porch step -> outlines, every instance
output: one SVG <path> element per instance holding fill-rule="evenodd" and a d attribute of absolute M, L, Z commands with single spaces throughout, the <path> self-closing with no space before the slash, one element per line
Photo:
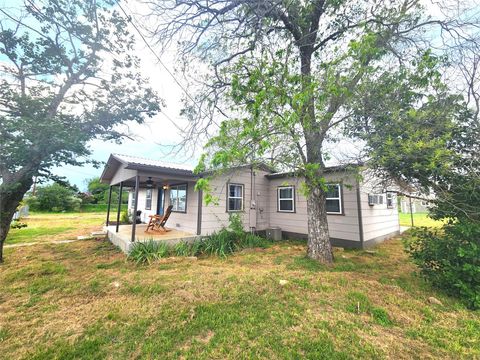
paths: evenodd
<path fill-rule="evenodd" d="M 93 239 L 98 240 L 105 239 L 107 236 L 107 232 L 103 231 L 96 231 L 98 232 L 93 232 L 89 235 L 77 236 L 77 240 L 91 240 Z"/>

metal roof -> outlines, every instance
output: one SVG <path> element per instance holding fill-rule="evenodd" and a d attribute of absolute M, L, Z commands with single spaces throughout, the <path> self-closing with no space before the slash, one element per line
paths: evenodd
<path fill-rule="evenodd" d="M 363 164 L 357 163 L 355 164 L 350 164 L 331 166 L 324 168 L 323 172 L 325 173 L 344 172 L 352 171 L 356 168 L 363 166 Z M 280 172 L 268 174 L 264 175 L 269 179 L 281 178 L 288 177 L 292 177 L 301 176 L 298 172 L 292 171 L 283 171 L 285 172 Z"/>
<path fill-rule="evenodd" d="M 194 168 L 193 166 L 168 162 L 161 160 L 157 160 L 149 159 L 141 157 L 119 154 L 112 154 L 112 156 L 121 162 L 129 166 L 142 166 L 155 167 L 176 170 L 181 170 L 193 172 Z"/>

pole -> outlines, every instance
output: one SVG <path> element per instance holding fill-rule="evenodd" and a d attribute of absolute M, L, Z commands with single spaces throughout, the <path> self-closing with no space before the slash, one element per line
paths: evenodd
<path fill-rule="evenodd" d="M 411 221 L 411 226 L 414 227 L 414 220 L 413 213 L 412 200 L 410 196 L 409 198 L 409 205 L 410 209 Z"/>
<path fill-rule="evenodd" d="M 135 185 L 134 205 L 133 214 L 133 221 L 132 228 L 131 241 L 134 242 L 135 242 L 136 222 L 136 217 L 138 205 L 138 197 L 140 182 L 139 176 L 137 175 L 136 174 Z"/>
<path fill-rule="evenodd" d="M 119 229 L 120 216 L 122 199 L 123 186 L 123 182 L 121 182 L 120 185 L 118 203 L 117 216 L 116 229 L 116 233 L 118 233 Z"/>
<path fill-rule="evenodd" d="M 112 190 L 112 186 L 110 186 L 109 189 L 108 199 L 107 212 L 106 225 L 108 228 L 109 224 L 110 212 L 111 202 Z"/>

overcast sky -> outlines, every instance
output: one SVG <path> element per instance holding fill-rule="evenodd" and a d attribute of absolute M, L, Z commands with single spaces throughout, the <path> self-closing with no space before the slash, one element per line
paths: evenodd
<path fill-rule="evenodd" d="M 117 153 L 156 159 L 163 159 L 171 162 L 195 165 L 198 159 L 199 151 L 195 156 L 171 153 L 172 146 L 178 143 L 181 139 L 178 129 L 172 124 L 172 120 L 181 127 L 185 125 L 186 120 L 180 116 L 182 105 L 181 100 L 183 95 L 183 91 L 166 69 L 158 63 L 157 59 L 147 47 L 132 27 L 131 33 L 136 35 L 137 41 L 136 53 L 141 59 L 141 72 L 150 79 L 150 85 L 165 102 L 166 107 L 162 108 L 162 112 L 141 125 L 128 123 L 129 131 L 134 134 L 135 139 L 125 141 L 121 144 L 116 144 L 112 142 L 94 141 L 89 144 L 92 151 L 92 159 L 100 161 L 106 161 L 111 153 Z M 101 174 L 103 168 L 97 169 L 87 165 L 82 167 L 69 166 L 53 169 L 54 173 L 66 177 L 70 182 L 76 184 L 81 190 L 86 188 L 85 180 Z M 175 62 L 174 51 L 163 53 L 157 52 L 165 66 L 173 73 Z M 122 3 L 125 9 L 130 12 L 135 13 L 139 11 L 138 2 L 130 0 Z M 181 76 L 175 76 L 182 86 L 188 89 L 188 84 L 182 82 Z"/>
<path fill-rule="evenodd" d="M 181 100 L 184 93 L 181 88 L 169 73 L 168 71 L 175 73 L 175 57 L 174 50 L 164 53 L 156 52 L 169 71 L 163 68 L 132 27 L 131 33 L 137 35 L 137 46 L 136 53 L 142 60 L 141 70 L 144 75 L 150 79 L 150 86 L 157 91 L 160 97 L 164 99 L 166 107 L 159 114 L 142 125 L 134 124 L 129 124 L 129 130 L 135 135 L 135 139 L 126 141 L 121 144 L 99 141 L 94 141 L 89 144 L 92 151 L 92 158 L 99 161 L 106 161 L 110 153 L 117 153 L 156 159 L 162 159 L 172 162 L 195 165 L 201 152 L 199 148 L 192 157 L 181 154 L 169 154 L 171 147 L 182 139 L 172 121 L 182 128 L 187 121 L 180 116 L 182 105 Z M 52 169 L 55 174 L 65 176 L 70 182 L 76 184 L 81 190 L 86 188 L 85 180 L 101 174 L 102 168 L 96 169 L 91 166 L 76 167 L 70 166 Z M 131 14 L 146 13 L 147 9 L 141 5 L 138 0 L 123 0 L 122 5 Z M 340 149 L 346 152 L 351 152 L 356 146 L 346 141 L 339 144 L 333 145 L 337 152 Z M 0 0 L 0 6 L 10 7 L 22 4 L 23 0 Z M 176 74 L 177 81 L 188 91 L 188 84 L 180 75 Z M 434 15 L 438 10 L 430 4 L 429 9 L 430 15 Z M 145 19 L 141 19 L 137 16 L 136 21 L 145 24 Z M 146 38 L 150 43 L 154 42 Z"/>

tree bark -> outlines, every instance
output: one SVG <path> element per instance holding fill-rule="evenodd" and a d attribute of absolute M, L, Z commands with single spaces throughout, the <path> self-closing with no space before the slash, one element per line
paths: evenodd
<path fill-rule="evenodd" d="M 301 71 L 303 91 L 310 94 L 310 97 L 305 108 L 302 112 L 302 122 L 305 139 L 307 162 L 311 164 L 318 164 L 319 168 L 315 175 L 307 174 L 306 178 L 306 182 L 309 192 L 307 198 L 308 230 L 308 240 L 307 255 L 311 258 L 324 263 L 329 263 L 333 262 L 333 255 L 328 228 L 326 209 L 326 195 L 324 190 L 321 185 L 320 179 L 323 175 L 323 170 L 324 166 L 322 152 L 322 146 L 324 138 L 320 123 L 316 121 L 315 115 L 315 99 L 311 87 L 311 67 L 312 49 L 308 48 L 300 48 Z"/>
<path fill-rule="evenodd" d="M 324 191 L 313 184 L 309 192 L 307 199 L 308 229 L 308 242 L 307 255 L 311 258 L 324 263 L 329 263 L 333 262 L 333 254 L 329 234 L 326 210 L 326 195 Z"/>
<path fill-rule="evenodd" d="M 23 198 L 24 194 L 29 190 L 33 183 L 32 177 L 25 177 L 21 179 L 15 179 L 3 178 L 4 182 L 0 186 L 0 263 L 3 263 L 3 247 L 10 228 L 10 224 L 18 206 Z"/>

